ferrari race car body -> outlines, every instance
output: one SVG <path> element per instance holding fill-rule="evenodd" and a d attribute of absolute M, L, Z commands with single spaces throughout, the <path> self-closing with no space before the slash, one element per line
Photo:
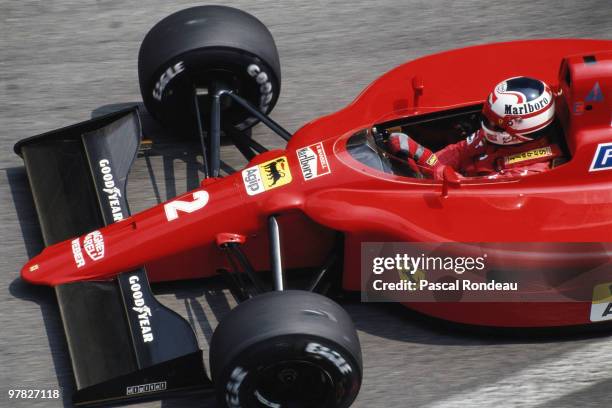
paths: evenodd
<path fill-rule="evenodd" d="M 137 109 L 124 111 L 18 142 L 15 151 L 24 158 L 47 247 L 23 267 L 21 274 L 26 281 L 56 287 L 79 389 L 94 386 L 110 377 L 129 376 L 133 366 L 99 377 L 77 361 L 86 341 L 73 340 L 84 323 L 70 328 L 70 318 L 78 319 L 68 299 L 80 291 L 98 289 L 106 293 L 121 293 L 132 337 L 124 342 L 136 350 L 138 370 L 196 355 L 186 366 L 199 370 L 197 348 L 189 334 L 187 342 L 162 355 L 148 349 L 155 334 L 155 313 L 130 315 L 130 308 L 155 305 L 146 281 L 154 282 L 209 277 L 231 268 L 224 247 L 238 244 L 256 271 L 274 269 L 268 232 L 270 216 L 279 222 L 283 265 L 288 270 L 318 267 L 337 249 L 337 236 L 343 236 L 342 287 L 353 292 L 361 289 L 360 245 L 366 242 L 540 242 L 610 242 L 612 223 L 612 41 L 567 39 L 519 41 L 470 47 L 421 58 L 398 67 L 373 82 L 346 108 L 306 124 L 291 137 L 285 149 L 268 151 L 254 156 L 245 168 L 225 177 L 204 178 L 199 188 L 130 216 L 124 191 L 129 169 L 137 153 L 141 135 Z M 455 125 L 479 126 L 478 116 L 487 93 L 502 79 L 521 75 L 542 79 L 557 88 L 557 115 L 567 162 L 539 175 L 500 180 L 487 178 L 430 180 L 398 174 L 382 152 L 373 146 L 372 129 L 402 127 L 433 150 L 466 137 Z M 519 303 L 428 303 L 405 303 L 410 308 L 447 320 L 486 326 L 529 327 L 591 325 L 591 302 Z M 87 402 L 102 400 L 106 388 L 87 391 L 95 393 L 81 398 Z M 142 381 L 162 387 L 153 373 Z M 499 55 L 522 56 L 500 60 Z"/>
<path fill-rule="evenodd" d="M 604 95 L 612 84 L 612 53 L 596 51 L 612 49 L 612 42 L 583 40 L 543 40 L 486 45 L 442 53 L 404 64 L 375 81 L 348 108 L 311 122 L 294 134 L 285 150 L 270 151 L 255 157 L 242 171 L 223 178 L 203 180 L 201 188 L 110 225 L 79 240 L 102 248 L 86 255 L 76 255 L 72 239 L 49 247 L 23 267 L 22 276 L 30 282 L 54 286 L 72 281 L 111 278 L 123 271 L 147 265 L 151 282 L 212 276 L 228 264 L 218 245 L 233 240 L 243 242 L 257 270 L 269 269 L 265 230 L 267 217 L 274 214 L 289 214 L 283 234 L 287 268 L 318 266 L 333 247 L 333 231 L 341 231 L 346 237 L 344 283 L 347 290 L 360 290 L 359 250 L 361 242 L 377 241 L 538 242 L 608 242 L 612 229 L 612 172 L 600 171 L 612 166 L 608 147 L 612 139 L 610 102 Z M 458 185 L 443 181 L 425 180 L 390 174 L 359 161 L 351 153 L 350 143 L 359 144 L 359 132 L 384 123 L 401 124 L 478 112 L 488 90 L 501 78 L 522 74 L 544 79 L 548 83 L 559 83 L 559 66 L 562 62 L 558 115 L 564 124 L 571 161 L 544 174 L 510 180 L 479 178 L 464 180 Z M 117 178 L 107 159 L 101 158 L 92 171 L 103 181 Z M 524 62 L 498 66 L 496 54 L 525 54 Z M 499 313 L 492 322 L 481 321 L 482 312 L 459 320 L 475 323 L 514 324 Z M 588 313 L 575 316 L 563 314 L 567 324 L 588 323 Z M 597 83 L 604 94 L 591 102 L 587 97 Z M 458 136 L 449 131 L 433 135 L 447 143 Z M 556 316 L 542 316 L 538 324 L 561 323 Z M 108 193 L 103 205 L 113 211 L 113 195 Z M 190 252 L 194 265 L 185 264 L 183 253 Z M 585 55 L 593 55 L 596 62 L 590 64 L 583 61 Z M 181 267 L 165 268 L 159 265 L 173 264 L 181 261 Z M 536 319 L 532 311 L 524 319 Z M 588 110 L 577 110 L 586 102 Z M 570 85 L 563 79 L 574 77 Z"/>

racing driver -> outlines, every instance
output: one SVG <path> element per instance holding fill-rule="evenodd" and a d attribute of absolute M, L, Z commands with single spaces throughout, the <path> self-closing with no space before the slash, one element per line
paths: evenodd
<path fill-rule="evenodd" d="M 413 171 L 430 174 L 437 179 L 442 179 L 444 166 L 448 166 L 465 177 L 485 176 L 492 178 L 524 176 L 545 171 L 551 168 L 553 159 L 561 156 L 561 150 L 557 144 L 553 143 L 554 96 L 550 87 L 542 81 L 527 77 L 515 77 L 507 79 L 496 85 L 484 104 L 482 115 L 481 127 L 464 140 L 445 147 L 435 154 L 403 133 L 392 133 L 387 140 L 388 151 L 393 155 L 407 162 Z"/>

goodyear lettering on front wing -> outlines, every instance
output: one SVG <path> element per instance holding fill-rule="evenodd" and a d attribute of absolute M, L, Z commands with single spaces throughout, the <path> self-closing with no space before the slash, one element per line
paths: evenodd
<path fill-rule="evenodd" d="M 109 159 L 101 159 L 99 163 L 101 173 L 104 184 L 102 190 L 107 196 L 109 207 L 112 213 L 113 219 L 116 222 L 124 219 L 124 211 L 122 208 L 120 199 L 121 197 L 121 191 L 116 185 Z"/>
<path fill-rule="evenodd" d="M 593 322 L 612 320 L 612 282 L 595 285 L 593 292 L 593 298 L 590 313 L 590 320 Z"/>
<path fill-rule="evenodd" d="M 152 312 L 149 306 L 146 305 L 144 296 L 138 275 L 133 275 L 128 278 L 130 289 L 132 293 L 133 303 L 132 311 L 136 313 L 141 331 L 142 339 L 144 343 L 154 342 L 154 336 L 152 330 L 150 317 L 152 317 Z"/>
<path fill-rule="evenodd" d="M 275 188 L 291 183 L 292 177 L 287 158 L 286 156 L 281 156 L 258 165 L 247 168 L 242 171 L 243 182 L 248 195 L 256 195 Z"/>

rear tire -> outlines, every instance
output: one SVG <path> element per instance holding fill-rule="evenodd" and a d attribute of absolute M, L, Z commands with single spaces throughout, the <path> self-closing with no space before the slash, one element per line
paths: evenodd
<path fill-rule="evenodd" d="M 189 129 L 192 133 L 196 129 L 194 99 L 195 89 L 207 89 L 211 95 L 217 86 L 221 85 L 232 90 L 265 113 L 270 113 L 279 96 L 281 75 L 278 52 L 271 34 L 264 24 L 252 15 L 237 9 L 223 6 L 198 6 L 179 11 L 161 20 L 148 33 L 141 44 L 138 60 L 139 83 L 144 103 L 151 115 L 165 126 L 178 129 Z M 257 119 L 241 108 L 228 103 L 223 107 L 222 118 L 224 126 L 232 126 L 239 130 L 247 129 L 257 123 Z M 200 111 L 206 116 L 210 111 L 209 98 L 200 97 Z"/>
<path fill-rule="evenodd" d="M 229 407 L 294 407 L 349 407 L 358 394 L 362 377 L 362 361 L 358 337 L 350 317 L 338 304 L 323 296 L 310 292 L 290 291 L 265 293 L 238 305 L 219 325 L 213 335 L 210 348 L 211 373 L 219 402 Z"/>

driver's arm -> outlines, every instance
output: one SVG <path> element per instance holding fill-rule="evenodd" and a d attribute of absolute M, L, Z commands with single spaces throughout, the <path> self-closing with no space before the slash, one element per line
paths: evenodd
<path fill-rule="evenodd" d="M 389 152 L 394 155 L 402 159 L 411 159 L 415 161 L 418 166 L 432 170 L 439 165 L 438 159 L 432 151 L 421 145 L 404 133 L 394 132 L 389 137 L 387 143 Z"/>
<path fill-rule="evenodd" d="M 420 168 L 429 171 L 437 179 L 442 177 L 442 167 L 449 166 L 459 173 L 473 160 L 474 156 L 482 154 L 486 150 L 484 138 L 481 132 L 477 131 L 464 140 L 447 146 L 435 153 L 421 145 L 412 139 L 406 134 L 397 132 L 391 134 L 388 140 L 388 144 L 389 152 L 401 158 L 409 158 L 414 160 Z"/>

